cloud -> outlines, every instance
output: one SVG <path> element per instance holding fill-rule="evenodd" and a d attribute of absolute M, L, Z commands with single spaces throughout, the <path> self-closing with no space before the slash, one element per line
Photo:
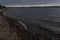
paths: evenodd
<path fill-rule="evenodd" d="M 0 4 L 16 4 L 27 3 L 60 3 L 60 0 L 0 0 Z"/>

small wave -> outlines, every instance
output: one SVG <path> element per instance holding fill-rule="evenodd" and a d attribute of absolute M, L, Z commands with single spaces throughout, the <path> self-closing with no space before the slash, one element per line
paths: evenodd
<path fill-rule="evenodd" d="M 23 22 L 19 21 L 18 22 L 23 26 L 24 26 L 25 29 L 27 29 L 27 27 Z"/>

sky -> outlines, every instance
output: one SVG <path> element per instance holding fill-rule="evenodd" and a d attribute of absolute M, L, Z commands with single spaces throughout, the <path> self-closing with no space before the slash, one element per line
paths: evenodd
<path fill-rule="evenodd" d="M 13 4 L 32 4 L 36 3 L 37 4 L 49 4 L 52 3 L 50 4 L 54 3 L 58 3 L 59 5 L 60 1 L 60 0 L 0 0 L 0 4 L 4 5 Z"/>

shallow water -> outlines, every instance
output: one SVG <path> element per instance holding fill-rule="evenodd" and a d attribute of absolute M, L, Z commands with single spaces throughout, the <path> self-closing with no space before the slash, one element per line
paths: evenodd
<path fill-rule="evenodd" d="M 55 8 L 55 7 L 54 8 L 50 8 L 50 7 L 46 8 L 45 7 L 35 7 L 35 8 L 34 7 L 30 7 L 30 8 L 26 7 L 24 8 L 24 7 L 15 7 L 13 8 L 13 7 L 12 8 L 8 8 L 7 11 L 10 12 L 8 14 L 9 16 L 12 15 L 12 17 L 15 17 L 26 22 L 28 22 L 28 23 L 36 23 L 39 24 L 45 28 L 47 28 L 53 31 L 56 31 L 57 33 L 60 33 L 60 31 L 58 27 L 60 27 L 60 8 Z M 40 30 L 38 26 L 35 30 L 35 27 L 32 27 L 32 26 L 30 28 L 28 27 L 32 31 L 32 29 L 34 29 L 33 31 L 37 32 L 37 33 L 39 33 L 39 30 Z M 37 31 L 36 31 L 37 30 Z M 58 31 L 58 32 L 57 31 Z"/>

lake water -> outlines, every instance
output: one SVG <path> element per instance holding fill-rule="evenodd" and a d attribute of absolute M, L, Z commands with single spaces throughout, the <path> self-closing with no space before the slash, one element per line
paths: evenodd
<path fill-rule="evenodd" d="M 13 14 L 13 15 L 18 17 L 19 19 L 19 17 L 23 19 L 24 18 L 26 18 L 24 17 L 31 19 L 29 18 L 34 19 L 40 19 L 40 18 L 52 21 L 60 22 L 60 8 L 42 8 L 44 7 L 40 8 L 26 8 L 28 7 L 24 8 L 18 8 L 20 7 L 16 8 L 15 7 L 13 8 L 9 8 L 8 11 L 13 13 L 9 13 L 12 14 Z"/>
<path fill-rule="evenodd" d="M 36 8 L 32 7 L 28 8 L 30 7 L 11 7 L 13 8 L 8 8 L 7 11 L 9 12 L 8 15 L 12 15 L 12 17 L 15 17 L 21 20 L 31 23 L 36 23 L 41 25 L 42 27 L 47 28 L 54 31 L 59 31 L 60 34 L 60 30 L 58 30 L 59 28 L 57 27 L 60 27 L 60 8 L 54 8 L 56 7 L 52 8 L 48 7 L 49 8 L 45 7 L 47 8 L 43 7 L 34 7 Z M 30 30 L 35 28 L 30 27 L 32 28 Z M 39 28 L 36 29 L 37 31 L 38 29 Z"/>

